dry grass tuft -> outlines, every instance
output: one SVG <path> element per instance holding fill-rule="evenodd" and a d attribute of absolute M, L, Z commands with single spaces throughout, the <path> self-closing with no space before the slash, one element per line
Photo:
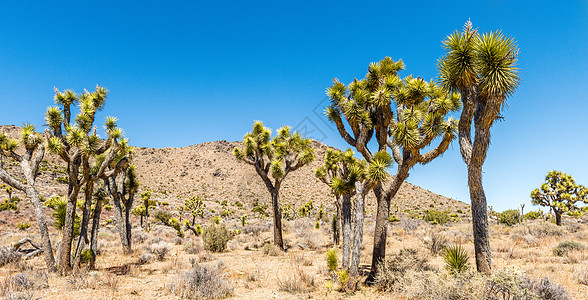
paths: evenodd
<path fill-rule="evenodd" d="M 211 266 L 199 265 L 195 265 L 192 270 L 183 273 L 171 281 L 169 285 L 170 292 L 182 298 L 191 299 L 221 299 L 232 295 L 233 290 L 228 281 L 223 274 L 222 264 L 218 264 Z"/>

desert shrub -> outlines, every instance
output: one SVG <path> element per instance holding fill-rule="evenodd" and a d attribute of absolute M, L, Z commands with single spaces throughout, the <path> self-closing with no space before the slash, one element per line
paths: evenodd
<path fill-rule="evenodd" d="M 170 243 L 161 241 L 162 242 L 155 243 L 150 246 L 150 252 L 156 256 L 156 257 L 159 261 L 163 261 L 170 250 L 171 250 L 172 246 Z"/>
<path fill-rule="evenodd" d="M 220 264 L 209 266 L 196 264 L 192 270 L 183 273 L 170 282 L 169 288 L 172 293 L 182 298 L 189 299 L 220 299 L 228 297 L 233 294 L 233 289 L 228 281 L 222 273 L 222 268 Z"/>
<path fill-rule="evenodd" d="M 565 289 L 561 285 L 553 283 L 549 278 L 545 277 L 539 280 L 527 279 L 526 283 L 528 288 L 536 295 L 541 299 L 550 300 L 569 300 L 570 298 Z"/>
<path fill-rule="evenodd" d="M 496 270 L 488 280 L 486 290 L 488 298 L 493 300 L 504 299 L 517 299 L 526 300 L 537 299 L 535 295 L 527 288 L 527 285 L 520 271 L 516 266 L 504 269 Z"/>
<path fill-rule="evenodd" d="M 274 244 L 265 244 L 263 247 L 263 252 L 265 255 L 274 256 L 279 256 L 283 254 L 281 248 Z"/>
<path fill-rule="evenodd" d="M 424 213 L 423 220 L 431 223 L 432 224 L 438 224 L 440 225 L 445 224 L 450 221 L 449 212 L 447 211 L 443 211 L 443 212 L 432 209 L 426 209 Z"/>
<path fill-rule="evenodd" d="M 442 254 L 445 264 L 445 268 L 452 274 L 458 274 L 463 272 L 469 269 L 469 256 L 465 250 L 461 245 L 453 245 L 445 248 L 443 255 Z"/>
<path fill-rule="evenodd" d="M 265 217 L 269 216 L 269 213 L 266 212 L 268 205 L 266 204 L 261 204 L 257 201 L 259 200 L 254 200 L 252 209 L 250 210 L 254 213 L 258 213 L 258 217 Z"/>
<path fill-rule="evenodd" d="M 446 236 L 439 232 L 432 232 L 429 238 L 424 240 L 424 242 L 428 249 L 430 250 L 431 254 L 435 255 L 439 253 L 439 252 L 447 247 L 449 243 L 449 241 Z"/>
<path fill-rule="evenodd" d="M 571 251 L 581 251 L 587 248 L 586 247 L 586 246 L 580 243 L 572 241 L 566 240 L 568 241 L 563 241 L 558 244 L 553 250 L 554 255 L 559 256 L 563 256 L 570 252 Z"/>
<path fill-rule="evenodd" d="M 412 219 L 406 219 L 401 221 L 400 223 L 400 227 L 404 229 L 406 231 L 412 231 L 417 229 L 419 225 L 420 222 L 423 222 L 416 219 Z"/>
<path fill-rule="evenodd" d="M 315 280 L 313 276 L 308 274 L 293 260 L 290 260 L 290 270 L 287 272 L 281 272 L 282 276 L 278 276 L 278 286 L 279 290 L 288 292 L 293 293 L 301 293 L 311 291 L 315 288 Z"/>
<path fill-rule="evenodd" d="M 290 221 L 291 221 L 297 218 L 298 217 L 298 213 L 297 213 L 294 205 L 289 203 L 287 204 L 282 205 L 281 210 L 282 208 L 282 215 L 283 219 Z"/>
<path fill-rule="evenodd" d="M 298 213 L 301 218 L 307 217 L 311 217 L 312 212 L 314 208 L 312 199 L 310 200 L 299 209 L 299 213 Z"/>
<path fill-rule="evenodd" d="M 0 283 L 0 295 L 5 295 L 5 299 L 36 299 L 30 291 L 36 289 L 48 288 L 48 276 L 46 272 L 42 271 L 36 271 L 38 272 L 26 273 L 18 273 L 6 276 Z M 19 293 L 24 291 L 29 291 L 25 293 Z"/>
<path fill-rule="evenodd" d="M 520 214 L 518 210 L 510 209 L 512 210 L 505 210 L 504 212 L 500 213 L 497 214 L 499 223 L 502 224 L 509 226 L 512 226 L 520 222 Z"/>
<path fill-rule="evenodd" d="M 222 252 L 226 249 L 228 241 L 231 239 L 231 235 L 224 225 L 214 224 L 208 226 L 203 230 L 202 237 L 205 249 L 214 252 Z"/>
<path fill-rule="evenodd" d="M 132 238 L 133 242 L 138 243 L 140 243 L 138 244 L 145 242 L 148 238 L 148 234 L 141 228 L 137 228 L 139 229 L 133 230 L 132 234 Z"/>
<path fill-rule="evenodd" d="M 93 251 L 90 249 L 85 249 L 81 251 L 80 256 L 80 263 L 83 264 L 88 264 L 92 261 L 93 257 Z"/>
<path fill-rule="evenodd" d="M 541 217 L 541 213 L 537 211 L 531 211 L 523 215 L 523 219 L 526 220 L 533 220 L 537 219 Z"/>
<path fill-rule="evenodd" d="M 2 246 L 4 247 L 0 247 L 0 267 L 10 263 L 15 263 L 19 261 L 22 257 L 21 253 L 15 251 L 13 247 L 9 246 Z"/>
<path fill-rule="evenodd" d="M 18 229 L 23 230 L 25 230 L 31 227 L 31 223 L 27 222 L 21 222 L 16 224 Z"/>
<path fill-rule="evenodd" d="M 191 254 L 195 254 L 199 253 L 202 249 L 201 245 L 198 243 L 192 240 L 189 240 L 183 243 L 183 249 L 186 253 Z"/>
<path fill-rule="evenodd" d="M 184 233 L 181 227 L 181 224 L 177 218 L 173 218 L 170 212 L 160 210 L 155 213 L 154 218 L 162 223 L 166 226 L 170 227 L 176 230 L 177 234 L 179 237 L 183 237 Z"/>
<path fill-rule="evenodd" d="M 398 217 L 394 214 L 389 217 L 389 222 L 392 223 L 398 222 L 400 221 Z"/>
<path fill-rule="evenodd" d="M 583 266 L 579 266 L 574 269 L 574 277 L 577 279 L 578 283 L 585 285 L 588 285 L 588 266 L 584 265 Z"/>
<path fill-rule="evenodd" d="M 431 270 L 427 257 L 419 254 L 416 249 L 408 248 L 402 249 L 396 254 L 386 258 L 378 267 L 378 271 L 375 283 L 376 288 L 380 291 L 393 291 L 398 288 L 397 284 L 405 275 L 408 271 L 416 271 L 418 272 Z"/>
<path fill-rule="evenodd" d="M 315 229 L 320 229 L 320 221 L 318 220 L 316 220 L 315 225 Z"/>
<path fill-rule="evenodd" d="M 334 248 L 333 248 L 326 251 L 326 258 L 327 266 L 330 271 L 332 271 L 336 270 L 338 265 L 337 250 Z"/>
<path fill-rule="evenodd" d="M 153 255 L 148 253 L 144 254 L 142 254 L 138 259 L 137 264 L 142 265 L 150 263 L 153 259 Z"/>
<path fill-rule="evenodd" d="M 247 215 L 242 215 L 240 220 L 241 222 L 241 226 L 244 227 L 245 227 L 247 218 Z"/>
<path fill-rule="evenodd" d="M 566 234 L 565 229 L 552 223 L 544 221 L 537 221 L 533 222 L 529 222 L 524 224 L 517 225 L 513 228 L 512 233 L 515 234 L 524 235 L 528 234 L 539 238 L 555 236 L 562 236 Z"/>

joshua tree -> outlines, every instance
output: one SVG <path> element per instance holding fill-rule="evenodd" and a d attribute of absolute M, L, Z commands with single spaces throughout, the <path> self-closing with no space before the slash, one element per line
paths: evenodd
<path fill-rule="evenodd" d="M 94 213 L 92 221 L 92 225 L 90 242 L 90 246 L 92 258 L 90 264 L 90 268 L 94 270 L 96 258 L 97 252 L 97 240 L 100 221 L 101 212 L 103 203 L 107 203 L 108 201 L 107 195 L 103 188 L 102 188 L 94 193 L 95 206 Z"/>
<path fill-rule="evenodd" d="M 582 185 L 576 184 L 576 183 L 572 176 L 558 171 L 550 171 L 545 178 L 545 182 L 538 189 L 534 189 L 531 193 L 532 203 L 535 205 L 539 205 L 549 207 L 553 210 L 556 220 L 556 224 L 560 226 L 562 225 L 561 218 L 562 214 L 569 211 L 572 211 L 580 209 L 575 204 L 581 200 L 584 204 L 588 203 L 588 188 Z"/>
<path fill-rule="evenodd" d="M 311 140 L 302 138 L 298 133 L 292 134 L 290 127 L 284 126 L 277 131 L 277 135 L 271 140 L 271 132 L 268 128 L 264 127 L 262 122 L 256 121 L 253 126 L 253 130 L 245 135 L 243 141 L 245 149 L 235 148 L 233 152 L 237 159 L 245 162 L 255 167 L 256 172 L 262 179 L 268 190 L 271 195 L 274 219 L 274 243 L 278 246 L 283 249 L 282 228 L 281 223 L 282 213 L 279 204 L 279 191 L 282 183 L 288 174 L 311 162 L 314 158 L 314 151 L 311 144 Z"/>
<path fill-rule="evenodd" d="M 204 209 L 206 205 L 203 200 L 200 196 L 192 196 L 184 201 L 184 205 L 179 207 L 182 211 L 186 211 L 190 213 L 192 217 L 191 222 L 186 219 L 185 226 L 186 228 L 192 231 L 196 235 L 200 235 L 195 228 L 194 229 L 196 217 L 202 218 L 204 215 Z M 181 212 L 180 214 L 180 224 L 181 222 Z"/>
<path fill-rule="evenodd" d="M 38 192 L 35 186 L 39 168 L 44 156 L 45 148 L 42 138 L 35 131 L 35 127 L 30 124 L 24 124 L 21 131 L 20 141 L 12 139 L 0 132 L 0 179 L 10 186 L 5 188 L 11 198 L 12 187 L 25 193 L 31 202 L 34 208 L 42 244 L 44 257 L 47 268 L 51 271 L 55 271 L 55 260 L 53 254 L 50 238 L 48 232 L 47 224 Z M 21 169 L 25 179 L 24 183 L 18 179 L 9 174 L 4 170 L 3 161 L 3 156 L 8 156 L 20 163 Z M 23 154 L 16 154 L 19 143 L 23 145 L 25 150 Z"/>
<path fill-rule="evenodd" d="M 101 141 L 97 134 L 96 129 L 92 130 L 97 111 L 103 108 L 108 91 L 102 87 L 96 86 L 96 90 L 91 93 L 87 91 L 79 95 L 70 90 L 60 92 L 55 88 L 55 100 L 58 106 L 48 108 L 46 114 L 46 121 L 49 129 L 45 131 L 48 150 L 56 154 L 67 163 L 68 181 L 68 188 L 65 223 L 60 250 L 59 265 L 60 274 L 68 274 L 71 270 L 71 251 L 73 236 L 74 220 L 77 198 L 81 188 L 89 182 L 102 178 L 107 167 L 115 157 L 120 147 L 119 141 L 122 137 L 122 130 L 116 126 L 116 118 L 107 117 L 105 125 L 108 138 L 105 142 Z M 93 175 L 90 172 L 89 160 L 93 157 L 104 153 L 110 149 L 109 153 Z M 76 116 L 74 123 L 71 123 L 71 106 L 79 102 L 80 106 L 80 111 Z"/>
<path fill-rule="evenodd" d="M 376 153 L 371 163 L 368 167 L 365 162 L 355 158 L 352 150 L 348 149 L 344 153 L 337 150 L 327 150 L 325 157 L 325 164 L 315 171 L 315 176 L 325 183 L 329 185 L 336 198 L 337 213 L 342 221 L 343 235 L 343 253 L 342 264 L 343 268 L 349 268 L 351 275 L 356 276 L 358 271 L 363 235 L 364 203 L 365 197 L 370 190 L 374 187 L 376 183 L 384 181 L 387 177 L 386 168 L 391 165 L 392 159 L 386 151 Z M 353 243 L 352 243 L 351 204 L 351 197 L 356 196 L 354 211 L 355 221 L 353 232 Z M 353 248 L 351 260 L 350 257 L 352 244 Z"/>
<path fill-rule="evenodd" d="M 12 199 L 13 187 L 9 185 L 8 185 L 6 186 L 5 187 L 5 191 L 7 192 L 8 196 L 8 201 L 11 202 L 12 202 Z"/>
<path fill-rule="evenodd" d="M 468 184 L 470 192 L 472 211 L 472 219 L 477 271 L 490 274 L 491 268 L 491 252 L 489 243 L 488 226 L 487 202 L 482 183 L 482 167 L 485 160 L 490 142 L 490 128 L 496 119 L 501 119 L 500 113 L 505 104 L 507 99 L 515 90 L 519 83 L 518 70 L 516 66 L 519 51 L 514 40 L 498 31 L 480 35 L 468 20 L 462 32 L 456 31 L 444 40 L 443 44 L 447 52 L 445 56 L 439 60 L 438 65 L 441 83 L 446 90 L 460 93 L 463 101 L 463 108 L 458 126 L 461 155 L 468 168 Z M 474 129 L 474 137 L 472 143 L 472 125 Z"/>
<path fill-rule="evenodd" d="M 150 227 L 149 225 L 149 221 L 148 221 L 150 205 L 151 191 L 147 190 L 149 191 L 142 192 L 141 197 L 143 201 L 144 212 L 145 220 L 145 229 L 148 231 Z M 141 223 L 143 219 L 141 217 Z"/>
<path fill-rule="evenodd" d="M 398 167 L 393 181 L 387 184 L 379 182 L 373 190 L 377 200 L 377 210 L 371 271 L 366 282 L 372 283 L 377 272 L 377 266 L 385 259 L 387 230 L 391 198 L 395 196 L 401 185 L 409 175 L 409 171 L 415 164 L 426 164 L 445 152 L 455 135 L 457 123 L 451 119 L 447 119 L 447 113 L 459 109 L 461 103 L 458 94 L 446 94 L 437 84 L 410 76 L 402 79 L 396 73 L 404 68 L 402 61 L 395 61 L 388 57 L 377 63 L 370 64 L 366 77 L 360 81 L 356 79 L 347 86 L 335 79 L 333 84 L 327 91 L 332 103 L 326 110 L 327 117 L 336 124 L 340 134 L 348 144 L 357 149 L 370 165 L 375 156 L 368 147 L 368 143 L 375 137 L 377 147 L 377 151 L 390 151 Z M 422 150 L 438 138 L 442 138 L 438 145 L 428 152 L 421 154 Z M 346 122 L 351 131 L 347 130 L 343 117 Z"/>

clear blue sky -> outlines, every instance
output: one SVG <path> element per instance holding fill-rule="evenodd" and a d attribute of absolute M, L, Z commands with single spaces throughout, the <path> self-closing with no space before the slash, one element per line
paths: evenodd
<path fill-rule="evenodd" d="M 239 140 L 255 120 L 261 120 L 274 129 L 283 124 L 294 126 L 303 122 L 316 138 L 336 147 L 345 148 L 345 143 L 321 116 L 327 87 L 335 76 L 345 82 L 364 76 L 369 63 L 389 56 L 403 59 L 407 67 L 405 73 L 430 78 L 436 77 L 435 62 L 443 53 L 440 41 L 470 18 L 481 31 L 501 29 L 519 42 L 522 85 L 509 101 L 504 121 L 492 127 L 492 142 L 484 170 L 484 183 L 490 205 L 500 210 L 517 207 L 522 202 L 529 202 L 529 190 L 539 186 L 548 170 L 555 169 L 572 174 L 581 183 L 588 185 L 588 120 L 588 1 L 497 1 L 401 1 L 362 2 L 328 1 L 271 1 L 267 2 L 239 1 L 68 1 L 6 1 L 0 13 L 0 94 L 2 98 L 0 124 L 20 124 L 26 120 L 42 126 L 45 107 L 52 104 L 53 88 L 92 89 L 97 83 L 111 90 L 103 115 L 116 115 L 133 145 L 150 147 L 185 146 L 213 140 Z M 469 203 L 465 165 L 455 143 L 443 157 L 424 167 L 416 166 L 408 181 L 441 194 Z"/>

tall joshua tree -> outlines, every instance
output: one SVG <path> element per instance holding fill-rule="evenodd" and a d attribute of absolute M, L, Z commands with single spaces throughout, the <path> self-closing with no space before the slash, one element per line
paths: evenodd
<path fill-rule="evenodd" d="M 344 152 L 333 150 L 327 150 L 325 157 L 325 163 L 315 171 L 315 176 L 325 183 L 329 185 L 336 198 L 337 213 L 341 215 L 337 217 L 342 220 L 343 236 L 342 248 L 343 248 L 342 266 L 349 269 L 351 275 L 357 275 L 359 265 L 363 235 L 364 203 L 366 194 L 378 183 L 385 181 L 388 174 L 386 170 L 392 163 L 392 159 L 387 152 L 383 151 L 376 153 L 369 166 L 365 162 L 353 157 L 354 153 L 350 148 Z M 355 218 L 355 223 L 352 231 L 352 226 L 351 222 L 352 218 L 351 199 L 354 195 L 356 199 L 353 211 Z"/>
<path fill-rule="evenodd" d="M 588 188 L 582 185 L 576 183 L 573 177 L 562 172 L 551 170 L 547 175 L 544 182 L 539 189 L 535 189 L 531 192 L 532 204 L 550 207 L 554 212 L 556 219 L 556 224 L 560 226 L 562 225 L 561 217 L 563 213 L 580 209 L 575 204 L 580 201 L 587 205 L 588 202 Z"/>
<path fill-rule="evenodd" d="M 22 128 L 20 141 L 12 139 L 0 132 L 0 179 L 10 186 L 25 193 L 31 202 L 34 208 L 43 248 L 43 253 L 46 265 L 49 270 L 55 271 L 55 262 L 48 230 L 47 224 L 38 192 L 35 185 L 40 165 L 43 159 L 45 152 L 45 147 L 42 138 L 35 131 L 35 127 L 31 124 L 25 124 Z M 3 161 L 4 156 L 10 157 L 20 163 L 21 169 L 24 176 L 24 183 L 9 174 L 4 170 Z M 16 154 L 19 143 L 23 145 L 25 150 L 23 154 Z"/>
<path fill-rule="evenodd" d="M 394 179 L 388 183 L 378 183 L 373 190 L 377 200 L 377 209 L 371 270 L 366 282 L 372 284 L 377 273 L 378 266 L 385 257 L 386 247 L 387 227 L 391 199 L 395 196 L 403 182 L 408 178 L 410 169 L 417 164 L 426 164 L 445 152 L 455 135 L 457 122 L 447 117 L 447 114 L 460 108 L 461 103 L 458 95 L 444 92 L 442 88 L 432 81 L 428 82 L 420 78 L 409 76 L 403 79 L 398 76 L 398 71 L 404 69 L 404 64 L 387 57 L 378 63 L 370 64 L 366 77 L 360 81 L 356 79 L 347 86 L 335 79 L 333 84 L 327 91 L 332 103 L 326 110 L 327 117 L 335 123 L 340 134 L 348 144 L 357 149 L 369 164 L 373 162 L 375 156 L 368 147 L 368 143 L 375 137 L 377 151 L 390 151 L 397 164 L 397 168 Z M 439 138 L 437 146 L 425 153 L 420 152 Z M 343 121 L 345 117 L 347 127 Z"/>
<path fill-rule="evenodd" d="M 108 91 L 102 87 L 96 86 L 96 90 L 92 92 L 86 91 L 78 95 L 69 89 L 61 93 L 55 88 L 55 100 L 58 106 L 48 108 L 46 114 L 46 121 L 49 128 L 46 132 L 48 150 L 56 154 L 67 164 L 68 180 L 68 186 L 65 222 L 62 239 L 59 258 L 59 270 L 62 275 L 71 272 L 71 251 L 77 198 L 82 187 L 87 183 L 103 176 L 107 167 L 115 157 L 120 146 L 119 141 L 122 137 L 122 130 L 116 126 L 116 119 L 109 117 L 106 121 L 105 126 L 108 137 L 106 141 L 102 142 L 93 126 L 96 113 L 103 108 Z M 92 157 L 105 153 L 109 148 L 111 150 L 94 175 L 90 175 L 89 161 Z M 80 104 L 80 110 L 72 124 L 71 120 L 71 107 L 78 103 Z"/>
<path fill-rule="evenodd" d="M 277 131 L 277 135 L 271 140 L 271 132 L 268 128 L 264 127 L 262 122 L 255 121 L 251 132 L 247 133 L 244 137 L 243 142 L 245 150 L 235 147 L 233 153 L 237 159 L 255 167 L 257 174 L 261 177 L 271 196 L 274 219 L 274 243 L 278 246 L 283 249 L 282 227 L 281 223 L 282 213 L 279 204 L 279 191 L 282 183 L 288 174 L 311 162 L 314 158 L 314 151 L 311 140 L 302 138 L 299 133 L 292 133 L 290 127 L 284 126 Z"/>
<path fill-rule="evenodd" d="M 441 84 L 446 90 L 460 93 L 463 103 L 463 108 L 458 126 L 460 149 L 462 157 L 467 166 L 468 174 L 468 183 L 472 208 L 472 217 L 477 271 L 487 273 L 491 272 L 491 252 L 489 243 L 488 226 L 487 202 L 482 183 L 482 167 L 486 157 L 490 141 L 490 128 L 496 119 L 501 118 L 500 113 L 505 104 L 508 97 L 512 95 L 519 83 L 518 69 L 516 66 L 519 50 L 513 38 L 506 37 L 499 31 L 484 34 L 480 34 L 472 26 L 472 22 L 467 21 L 461 33 L 457 31 L 447 37 L 442 43 L 447 52 L 438 62 Z M 474 129 L 474 135 L 472 143 L 472 125 Z"/>

